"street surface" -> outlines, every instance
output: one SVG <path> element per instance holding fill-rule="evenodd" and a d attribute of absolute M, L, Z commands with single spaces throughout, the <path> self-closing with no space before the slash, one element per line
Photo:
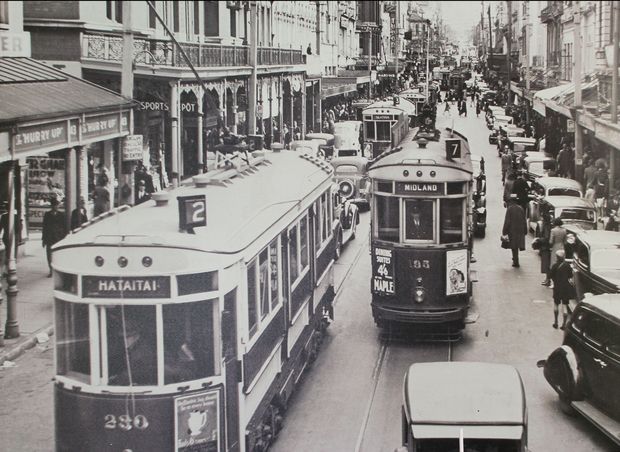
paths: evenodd
<path fill-rule="evenodd" d="M 291 399 L 284 427 L 272 449 L 276 452 L 309 451 L 392 452 L 401 442 L 400 428 L 402 381 L 410 363 L 447 360 L 504 362 L 517 366 L 523 379 L 529 410 L 529 445 L 532 452 L 589 451 L 615 451 L 616 447 L 582 417 L 569 417 L 561 413 L 556 395 L 536 366 L 537 360 L 545 358 L 563 340 L 561 331 L 553 329 L 551 290 L 540 285 L 539 258 L 530 247 L 521 255 L 521 269 L 511 268 L 510 250 L 501 250 L 499 240 L 504 212 L 501 202 L 500 162 L 495 147 L 488 144 L 484 118 L 471 115 L 467 118 L 454 117 L 454 127 L 468 136 L 473 152 L 486 157 L 488 218 L 487 237 L 475 243 L 477 279 L 474 290 L 474 308 L 480 315 L 477 324 L 467 326 L 461 341 L 451 346 L 446 343 L 417 343 L 381 337 L 371 317 L 369 284 L 371 271 L 368 244 L 369 213 L 362 213 L 356 240 L 349 243 L 336 267 L 337 298 L 335 308 L 335 318 L 318 358 L 306 374 L 295 396 Z M 15 361 L 16 367 L 0 370 L 0 436 L 3 450 L 14 452 L 53 451 L 53 353 L 51 347 L 37 346 Z M 441 105 L 437 121 L 440 128 L 451 125 L 451 119 L 443 118 Z M 458 386 L 458 374 L 453 379 Z"/>

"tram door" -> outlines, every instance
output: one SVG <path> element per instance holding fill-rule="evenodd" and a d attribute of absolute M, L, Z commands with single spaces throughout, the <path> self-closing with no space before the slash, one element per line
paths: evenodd
<path fill-rule="evenodd" d="M 224 358 L 224 362 L 226 374 L 226 399 L 227 451 L 240 451 L 239 436 L 239 415 L 238 384 L 241 380 L 240 369 L 237 359 L 237 342 L 236 307 L 237 289 L 235 289 L 224 296 L 224 311 L 222 315 L 222 331 Z"/>

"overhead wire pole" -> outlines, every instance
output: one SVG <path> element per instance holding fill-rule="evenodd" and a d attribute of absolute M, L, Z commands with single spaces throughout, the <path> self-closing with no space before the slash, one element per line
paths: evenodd
<path fill-rule="evenodd" d="M 395 32 L 396 36 L 395 37 L 395 66 L 396 86 L 397 92 L 399 89 L 399 79 L 398 72 L 399 64 L 400 42 L 400 3 L 398 0 L 396 3 L 396 19 L 395 23 L 396 27 Z"/>
<path fill-rule="evenodd" d="M 620 43 L 620 5 L 616 2 L 612 2 L 613 32 L 613 37 L 612 41 L 613 45 L 612 64 L 611 115 L 611 122 L 615 124 L 618 122 L 618 101 L 619 91 L 618 87 L 619 79 L 618 73 L 620 61 L 619 49 Z M 609 186 L 614 188 L 616 177 L 616 157 L 615 152 L 610 152 L 610 166 L 611 170 L 609 176 Z"/>
<path fill-rule="evenodd" d="M 430 21 L 428 18 L 426 22 L 427 28 L 427 44 L 426 48 L 427 52 L 426 59 L 426 72 L 425 87 L 426 99 L 426 103 L 429 103 L 429 67 L 430 45 Z"/>
<path fill-rule="evenodd" d="M 582 106 L 581 74 L 582 70 L 582 47 L 581 24 L 581 16 L 580 3 L 576 2 L 573 19 L 574 27 L 574 56 L 575 58 L 573 70 L 574 94 L 574 106 L 573 111 L 575 116 L 573 117 L 575 130 L 575 155 L 574 164 L 575 162 L 574 175 L 576 180 L 582 181 L 583 159 L 583 133 L 577 117 L 578 113 Z"/>

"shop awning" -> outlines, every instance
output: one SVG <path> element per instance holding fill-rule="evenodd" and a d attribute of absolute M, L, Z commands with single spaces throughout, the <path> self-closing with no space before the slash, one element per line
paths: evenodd
<path fill-rule="evenodd" d="M 0 126 L 75 114 L 109 111 L 114 108 L 131 108 L 133 101 L 116 93 L 63 72 L 33 59 L 22 57 L 0 58 L 0 122 Z"/>
<path fill-rule="evenodd" d="M 574 89 L 574 84 L 572 83 L 565 84 L 538 91 L 534 94 L 534 99 L 535 109 L 544 115 L 544 112 L 540 112 L 538 107 L 536 106 L 542 103 L 547 107 L 569 118 L 573 119 L 569 108 L 557 102 L 557 98 L 564 93 Z"/>
<path fill-rule="evenodd" d="M 334 96 L 350 92 L 357 92 L 357 83 L 368 83 L 369 76 L 367 75 L 365 81 L 358 81 L 361 77 L 341 77 L 323 78 L 322 83 L 321 96 L 323 99 Z"/>

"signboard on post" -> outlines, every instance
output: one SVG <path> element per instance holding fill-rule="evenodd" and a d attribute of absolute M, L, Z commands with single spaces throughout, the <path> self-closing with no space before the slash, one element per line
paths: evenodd
<path fill-rule="evenodd" d="M 143 135 L 129 135 L 124 138 L 123 142 L 122 151 L 122 161 L 135 161 L 143 159 Z"/>
<path fill-rule="evenodd" d="M 570 119 L 568 119 L 567 122 L 567 132 L 572 133 L 576 132 L 575 131 L 575 121 Z"/>

